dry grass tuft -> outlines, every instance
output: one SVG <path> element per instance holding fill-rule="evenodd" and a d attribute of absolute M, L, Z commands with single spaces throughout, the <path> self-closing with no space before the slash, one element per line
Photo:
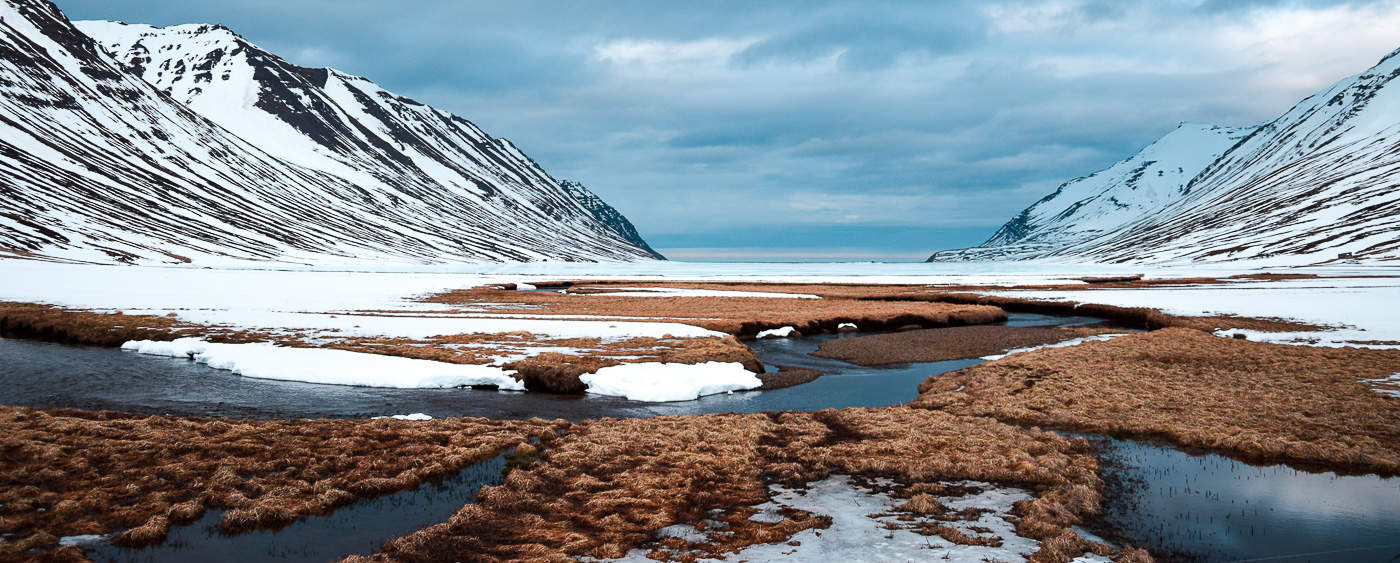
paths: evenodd
<path fill-rule="evenodd" d="M 308 514 L 322 514 L 356 499 L 414 487 L 426 479 L 446 475 L 532 437 L 547 438 L 567 423 L 541 421 L 490 421 L 482 419 L 447 419 L 411 422 L 388 420 L 302 420 L 278 421 L 150 417 L 115 413 L 0 407 L 0 535 L 0 560 L 24 559 L 29 549 L 52 550 L 60 536 L 121 532 L 116 543 L 134 546 L 163 542 L 170 525 L 196 521 L 208 507 L 229 509 L 222 524 L 229 531 L 282 526 Z"/>
<path fill-rule="evenodd" d="M 448 522 L 390 542 L 374 560 L 398 561 L 535 559 L 564 560 L 579 557 L 616 557 L 638 548 L 649 549 L 652 557 L 688 560 L 700 555 L 723 555 L 753 544 L 785 541 L 800 530 L 825 527 L 829 521 L 816 515 L 795 512 L 779 523 L 751 522 L 752 505 L 767 501 L 769 483 L 797 486 L 835 474 L 891 478 L 918 491 L 934 490 L 938 481 L 968 479 L 1013 484 L 1039 492 L 1040 496 L 1017 506 L 1019 532 L 1040 539 L 1056 537 L 1097 511 L 1101 484 L 1088 443 L 980 418 L 902 407 L 797 413 L 711 415 L 589 421 L 572 426 L 529 470 L 513 472 L 503 485 L 483 490 L 478 503 L 463 508 Z M 712 534 L 704 544 L 652 537 L 657 529 L 679 523 L 701 524 L 707 520 L 721 523 L 725 534 Z"/>
<path fill-rule="evenodd" d="M 1181 445 L 1221 451 L 1248 460 L 1394 475 L 1400 472 L 1400 400 L 1377 393 L 1360 381 L 1400 373 L 1400 351 L 1279 345 L 1219 337 L 1189 329 L 1174 328 L 1072 347 L 1029 352 L 932 378 L 920 385 L 921 396 L 913 405 L 969 415 L 990 416 L 1010 422 L 1130 436 L 1159 437 Z"/>
<path fill-rule="evenodd" d="M 909 324 L 927 328 L 1000 322 L 1006 319 L 1005 312 L 993 306 L 974 306 L 916 301 L 884 301 L 835 297 L 819 299 L 724 297 L 631 297 L 606 294 L 523 292 L 481 288 L 454 291 L 429 297 L 427 301 L 464 307 L 489 304 L 491 312 L 504 314 L 513 313 L 591 315 L 612 319 L 635 319 L 641 317 L 681 322 L 742 337 L 751 337 L 763 330 L 792 326 L 804 334 L 835 332 L 841 323 L 855 323 L 863 330 L 892 330 Z M 701 284 L 673 284 L 639 283 L 630 286 L 671 287 Z M 736 284 L 703 284 L 707 287 L 730 289 Z"/>
<path fill-rule="evenodd" d="M 1178 327 L 1209 331 L 1224 329 L 1244 329 L 1271 332 L 1312 331 L 1326 329 L 1321 326 L 1282 319 L 1253 318 L 1228 315 L 1206 316 L 1180 316 L 1164 313 L 1157 309 L 1128 307 L 1068 301 L 1053 301 L 1014 297 L 984 295 L 973 293 L 935 291 L 905 298 L 952 303 L 993 305 L 1009 311 L 1058 315 L 1076 315 L 1096 317 L 1115 321 L 1131 327 L 1152 330 L 1173 327 Z"/>
<path fill-rule="evenodd" d="M 256 336 L 246 331 L 228 330 L 185 323 L 169 317 L 142 315 L 125 315 L 119 312 L 106 313 L 67 309 L 39 304 L 0 301 L 0 337 L 32 339 L 78 345 L 116 347 L 127 341 L 144 339 L 167 340 L 187 336 L 206 336 L 221 342 L 250 342 Z"/>
<path fill-rule="evenodd" d="M 996 325 L 942 328 L 845 338 L 823 342 L 813 355 L 869 366 L 901 363 L 930 362 L 979 357 L 1001 353 L 1014 349 L 1048 344 L 1085 336 L 1123 331 L 1089 327 L 1060 328 L 1048 327 L 1021 327 Z"/>

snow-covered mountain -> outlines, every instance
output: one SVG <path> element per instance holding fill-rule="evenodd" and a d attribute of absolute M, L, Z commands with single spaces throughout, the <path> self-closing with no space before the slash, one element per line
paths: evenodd
<path fill-rule="evenodd" d="M 618 213 L 594 198 L 578 198 L 508 141 L 492 137 L 464 119 L 390 93 L 359 77 L 291 65 L 219 26 L 178 26 L 164 29 L 99 22 L 83 24 L 86 29 L 102 36 L 102 46 L 74 26 L 46 0 L 5 0 L 0 6 L 0 243 L 0 253 L 92 261 L 213 263 L 251 260 L 319 264 L 373 261 L 411 263 L 558 260 L 630 260 L 656 257 L 617 224 Z"/>
<path fill-rule="evenodd" d="M 1277 119 L 1254 128 L 1229 128 L 1185 124 L 1130 158 L 1099 173 L 1069 181 L 1013 218 L 979 247 L 935 253 L 929 261 L 1040 259 L 1132 263 L 1159 263 L 1259 260 L 1280 264 L 1308 264 L 1350 260 L 1400 260 L 1400 80 L 1400 51 L 1395 51 L 1372 68 L 1305 99 Z"/>
<path fill-rule="evenodd" d="M 560 186 L 575 200 L 581 203 L 593 216 L 636 246 L 645 250 L 652 254 L 655 258 L 665 260 L 663 256 L 650 247 L 633 225 L 626 217 L 605 202 L 599 197 L 580 183 L 572 180 L 565 179 L 560 181 Z"/>

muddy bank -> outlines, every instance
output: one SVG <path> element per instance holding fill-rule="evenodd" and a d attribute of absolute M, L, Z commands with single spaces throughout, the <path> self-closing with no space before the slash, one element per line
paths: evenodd
<path fill-rule="evenodd" d="M 920 330 L 837 339 L 823 342 L 813 355 L 868 366 L 922 362 L 932 362 L 979 357 L 999 354 L 1015 349 L 1044 345 L 1092 335 L 1116 332 L 1111 329 L 1083 327 L 1065 328 L 1051 327 L 998 326 L 988 325 Z"/>
<path fill-rule="evenodd" d="M 791 366 L 779 366 L 777 371 L 759 373 L 758 377 L 763 383 L 759 390 L 768 391 L 790 387 L 810 382 L 822 376 L 823 372 L 816 369 Z"/>
<path fill-rule="evenodd" d="M 1025 424 L 1064 428 L 1112 435 L 1158 437 L 1179 445 L 1209 449 L 1252 461 L 1394 475 L 1400 472 L 1400 401 L 1375 391 L 1362 380 L 1388 377 L 1400 371 L 1400 351 L 1280 345 L 1225 338 L 1194 330 L 1173 328 L 1071 347 L 1033 351 L 932 378 L 920 385 L 921 396 L 913 405 Z"/>

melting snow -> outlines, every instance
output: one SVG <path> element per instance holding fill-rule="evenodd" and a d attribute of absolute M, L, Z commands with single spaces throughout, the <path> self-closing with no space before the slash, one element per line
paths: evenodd
<path fill-rule="evenodd" d="M 594 373 L 580 376 L 580 380 L 587 385 L 589 393 L 623 397 L 633 401 L 662 402 L 692 400 L 702 396 L 758 388 L 763 384 L 755 375 L 736 362 L 712 362 L 696 364 L 654 363 L 636 363 L 605 367 Z"/>
<path fill-rule="evenodd" d="M 785 326 L 777 329 L 771 329 L 762 331 L 757 334 L 756 338 L 760 339 L 773 338 L 785 338 L 795 336 L 798 332 L 794 326 Z"/>
<path fill-rule="evenodd" d="M 1114 333 L 1110 334 L 1102 334 L 1072 339 L 1055 343 L 1009 350 L 1002 354 L 985 356 L 981 357 L 981 359 L 990 361 L 1004 358 L 1010 355 L 1025 352 L 1048 348 L 1057 348 L 1075 346 L 1085 342 L 1096 341 L 1103 341 L 1122 336 L 1126 336 L 1126 333 Z"/>
<path fill-rule="evenodd" d="M 391 419 L 411 421 L 423 421 L 430 420 L 434 417 L 423 413 L 415 413 L 411 414 L 401 414 L 385 416 L 380 416 L 372 417 L 372 419 Z"/>
<path fill-rule="evenodd" d="M 802 531 L 791 538 L 797 545 L 786 543 L 752 545 L 728 557 L 732 561 L 768 561 L 783 560 L 806 561 L 1023 561 L 1040 547 L 1038 541 L 1016 535 L 1012 512 L 1015 502 L 1032 498 L 1028 492 L 1014 488 L 1003 488 L 979 482 L 959 482 L 946 484 L 971 487 L 974 491 L 962 497 L 939 497 L 939 501 L 953 511 L 970 508 L 985 511 L 974 520 L 942 522 L 932 517 L 915 516 L 913 521 L 900 520 L 908 514 L 892 512 L 902 501 L 884 493 L 870 491 L 854 482 L 847 476 L 835 476 L 798 490 L 772 486 L 772 501 L 753 507 L 760 511 L 750 519 L 772 522 L 782 508 L 790 508 L 831 516 L 832 522 L 828 529 Z M 923 523 L 944 525 L 974 537 L 996 537 L 1002 542 L 999 547 L 956 545 L 936 535 L 925 536 L 912 530 Z M 705 535 L 690 526 L 670 526 L 658 537 L 679 537 L 695 542 Z M 629 553 L 625 561 L 646 561 L 647 549 L 638 549 Z"/>
<path fill-rule="evenodd" d="M 123 344 L 122 349 L 145 354 L 189 358 L 217 369 L 228 370 L 245 377 L 325 384 L 396 388 L 445 388 L 493 384 L 501 389 L 524 390 L 523 384 L 511 376 L 511 372 L 492 366 L 457 364 L 332 349 L 283 347 L 268 343 L 225 344 L 208 342 L 195 338 L 182 338 L 171 341 L 130 341 Z"/>

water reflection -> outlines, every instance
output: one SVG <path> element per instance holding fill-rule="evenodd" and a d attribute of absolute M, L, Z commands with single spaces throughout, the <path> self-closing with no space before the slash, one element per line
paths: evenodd
<path fill-rule="evenodd" d="M 1281 465 L 1255 466 L 1214 454 L 1194 455 L 1172 448 L 1143 442 L 1095 438 L 1107 461 L 1104 474 L 1110 485 L 1104 522 L 1137 545 L 1150 545 L 1181 556 L 1211 561 L 1257 560 L 1280 561 L 1395 561 L 1400 559 L 1400 478 L 1385 479 L 1375 476 L 1340 476 L 1334 473 L 1310 473 Z"/>

